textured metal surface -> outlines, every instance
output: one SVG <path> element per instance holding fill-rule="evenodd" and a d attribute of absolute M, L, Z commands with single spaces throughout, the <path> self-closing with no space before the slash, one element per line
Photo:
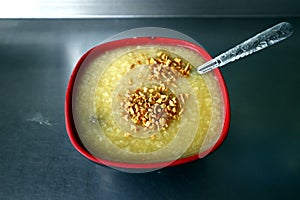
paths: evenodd
<path fill-rule="evenodd" d="M 0 8 L 0 17 L 3 18 L 108 18 L 106 17 L 115 18 L 128 17 L 132 18 L 139 17 L 218 17 L 267 17 L 300 16 L 300 2 L 297 0 L 253 0 L 249 1 L 231 0 L 222 1 L 218 0 L 187 0 L 183 1 L 177 0 L 151 0 L 147 1 L 135 0 L 77 0 L 29 0 L 25 1 L 19 0 L 11 0 L 9 1 L 2 1 Z"/>
<path fill-rule="evenodd" d="M 184 165 L 144 174 L 128 174 L 92 163 L 78 153 L 72 146 L 67 136 L 64 123 L 64 104 L 65 92 L 68 80 L 75 63 L 84 52 L 112 35 L 124 30 L 144 26 L 156 26 L 174 29 L 189 35 L 204 46 L 211 55 L 215 55 L 262 30 L 281 21 L 290 21 L 296 30 L 300 28 L 300 18 L 274 19 L 184 19 L 78 20 L 0 20 L 0 143 L 0 199 L 52 199 L 107 199 L 112 200 L 117 199 L 244 199 L 299 199 L 300 167 L 300 127 L 299 123 L 300 109 L 300 77 L 300 62 L 299 58 L 300 46 L 300 39 L 298 31 L 289 39 L 264 51 L 230 64 L 231 66 L 221 69 L 229 90 L 232 118 L 228 137 L 223 145 L 213 154 L 203 159 Z"/>

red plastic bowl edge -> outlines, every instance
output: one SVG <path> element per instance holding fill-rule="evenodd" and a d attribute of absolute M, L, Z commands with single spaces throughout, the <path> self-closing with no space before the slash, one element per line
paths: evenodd
<path fill-rule="evenodd" d="M 143 169 L 158 168 L 166 166 L 173 166 L 186 163 L 203 157 L 213 152 L 220 147 L 220 146 L 224 141 L 228 133 L 230 122 L 230 106 L 228 92 L 224 79 L 219 69 L 214 70 L 215 75 L 219 81 L 220 86 L 224 101 L 225 117 L 222 131 L 218 140 L 214 146 L 210 149 L 200 154 L 196 154 L 185 158 L 178 159 L 171 163 L 170 162 L 148 163 L 144 164 L 132 163 L 116 162 L 94 157 L 84 146 L 81 142 L 76 130 L 75 125 L 73 120 L 72 105 L 72 98 L 73 88 L 76 76 L 82 63 L 91 52 L 95 50 L 98 51 L 103 52 L 125 46 L 135 45 L 156 44 L 176 45 L 191 49 L 197 52 L 207 61 L 212 59 L 210 55 L 201 47 L 187 41 L 173 38 L 169 38 L 157 37 L 153 38 L 145 37 L 139 38 L 129 38 L 116 41 L 101 44 L 93 48 L 88 51 L 80 58 L 75 67 L 72 73 L 66 90 L 65 109 L 65 122 L 66 128 L 70 141 L 77 151 L 90 160 L 97 163 L 106 165 L 112 167 L 120 168 Z"/>

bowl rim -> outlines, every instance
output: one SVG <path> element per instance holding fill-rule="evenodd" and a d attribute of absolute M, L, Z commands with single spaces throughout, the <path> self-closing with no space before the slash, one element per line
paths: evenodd
<path fill-rule="evenodd" d="M 226 84 L 220 70 L 215 68 L 213 72 L 217 79 L 220 87 L 224 103 L 224 119 L 222 131 L 216 143 L 209 149 L 201 153 L 178 159 L 172 162 L 168 161 L 167 162 L 145 163 L 130 163 L 113 161 L 107 160 L 93 156 L 84 146 L 80 139 L 75 126 L 72 109 L 72 98 L 75 80 L 78 72 L 84 61 L 92 51 L 96 51 L 96 56 L 107 51 L 127 46 L 131 46 L 153 44 L 180 46 L 193 50 L 203 57 L 206 62 L 212 59 L 212 58 L 204 48 L 197 44 L 192 43 L 188 41 L 175 38 L 159 37 L 138 37 L 134 38 L 127 38 L 108 42 L 100 44 L 92 48 L 82 55 L 76 64 L 72 72 L 66 89 L 65 108 L 65 124 L 67 133 L 72 144 L 77 151 L 90 160 L 96 163 L 118 168 L 139 169 L 146 169 L 159 168 L 169 166 L 174 166 L 193 161 L 206 156 L 218 149 L 224 141 L 228 134 L 230 123 L 230 105 L 228 92 Z"/>

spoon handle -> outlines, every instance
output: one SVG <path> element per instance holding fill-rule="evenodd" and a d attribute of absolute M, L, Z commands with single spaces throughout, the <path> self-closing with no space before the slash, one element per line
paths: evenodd
<path fill-rule="evenodd" d="M 293 28 L 291 24 L 287 22 L 282 22 L 260 33 L 249 39 L 234 47 L 223 53 L 211 60 L 198 67 L 197 70 L 200 74 L 203 74 L 210 71 L 215 68 L 220 67 L 229 63 L 258 51 L 270 46 L 291 36 L 293 32 Z"/>

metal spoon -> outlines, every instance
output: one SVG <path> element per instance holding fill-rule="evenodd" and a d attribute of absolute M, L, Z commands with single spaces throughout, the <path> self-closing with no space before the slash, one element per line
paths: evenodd
<path fill-rule="evenodd" d="M 293 34 L 293 28 L 291 24 L 287 22 L 282 22 L 260 33 L 249 39 L 234 47 L 223 53 L 211 60 L 198 67 L 197 70 L 201 75 L 212 70 L 218 67 L 220 67 L 234 61 L 258 51 L 270 46 L 287 38 Z"/>

